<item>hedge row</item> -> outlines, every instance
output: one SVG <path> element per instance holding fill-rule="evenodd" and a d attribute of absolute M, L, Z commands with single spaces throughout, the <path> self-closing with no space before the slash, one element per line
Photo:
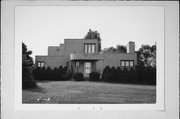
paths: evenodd
<path fill-rule="evenodd" d="M 125 68 L 121 69 L 120 67 L 114 68 L 116 67 L 111 67 L 111 68 L 108 66 L 106 66 L 104 70 L 102 75 L 102 79 L 100 80 L 107 82 L 125 83 L 131 83 L 146 84 L 155 85 L 156 83 L 156 69 L 151 67 L 147 67 L 137 66 L 134 68 Z"/>
<path fill-rule="evenodd" d="M 91 72 L 89 75 L 89 81 L 102 81 L 106 82 L 123 83 L 132 83 L 143 84 L 156 85 L 156 69 L 151 67 L 136 66 L 135 68 L 125 68 L 121 69 L 120 67 L 114 68 L 116 67 L 112 67 L 106 66 L 104 70 L 103 71 L 102 77 L 100 79 L 100 74 L 96 72 Z M 64 67 L 60 66 L 59 68 L 55 68 L 52 70 L 49 66 L 47 69 L 43 68 L 39 68 L 37 67 L 33 72 L 33 76 L 35 80 L 59 80 L 57 81 L 69 80 L 73 78 L 76 81 L 81 81 L 85 80 L 83 75 L 82 73 L 78 73 L 72 74 L 72 72 L 68 72 L 68 71 L 67 67 Z"/>
<path fill-rule="evenodd" d="M 43 67 L 44 68 L 36 67 L 33 71 L 33 76 L 35 80 L 58 80 L 56 81 L 65 80 L 69 80 L 71 76 L 71 75 L 67 73 L 68 71 L 67 72 L 68 68 L 66 66 L 64 67 L 61 66 L 58 68 L 51 69 L 49 66 L 47 69 Z"/>

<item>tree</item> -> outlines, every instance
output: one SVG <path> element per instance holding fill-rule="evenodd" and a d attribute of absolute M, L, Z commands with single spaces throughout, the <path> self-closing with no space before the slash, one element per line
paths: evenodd
<path fill-rule="evenodd" d="M 115 49 L 114 47 L 104 48 L 103 51 L 105 53 L 126 53 L 127 51 L 127 50 L 126 46 L 121 45 L 117 45 Z"/>
<path fill-rule="evenodd" d="M 98 41 L 98 52 L 101 52 L 102 51 L 101 46 L 101 42 L 100 33 L 96 31 L 92 31 L 90 28 L 89 31 L 84 38 L 85 39 L 97 39 Z"/>
<path fill-rule="evenodd" d="M 144 66 L 147 67 L 145 66 L 150 66 L 155 68 L 156 66 L 156 45 L 151 46 L 147 45 L 142 45 L 141 47 L 137 52 L 138 61 L 138 65 Z"/>
<path fill-rule="evenodd" d="M 116 47 L 117 51 L 117 53 L 127 53 L 127 49 L 126 46 L 121 45 L 117 45 Z"/>
<path fill-rule="evenodd" d="M 32 77 L 33 63 L 33 58 L 29 56 L 32 54 L 32 51 L 28 50 L 26 45 L 23 43 L 22 44 L 22 86 L 23 90 L 25 88 L 31 88 L 37 86 L 35 81 L 34 81 Z"/>

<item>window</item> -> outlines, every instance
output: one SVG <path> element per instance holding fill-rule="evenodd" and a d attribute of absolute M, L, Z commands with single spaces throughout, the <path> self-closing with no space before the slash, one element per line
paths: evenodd
<path fill-rule="evenodd" d="M 89 44 L 88 47 L 88 53 L 91 53 L 91 44 Z"/>
<path fill-rule="evenodd" d="M 78 67 L 79 67 L 79 62 L 75 62 L 75 66 Z"/>
<path fill-rule="evenodd" d="M 88 51 L 88 45 L 85 45 L 85 53 L 89 52 Z"/>
<path fill-rule="evenodd" d="M 86 43 L 84 49 L 85 51 L 83 52 L 88 53 L 95 53 L 95 44 L 93 43 Z"/>
<path fill-rule="evenodd" d="M 129 67 L 129 61 L 126 61 L 126 66 Z"/>
<path fill-rule="evenodd" d="M 134 65 L 134 61 L 132 60 L 121 60 L 120 63 L 121 65 L 119 66 L 126 67 L 133 67 Z"/>
<path fill-rule="evenodd" d="M 125 67 L 123 66 L 125 66 L 125 61 L 121 61 L 121 66 Z"/>
<path fill-rule="evenodd" d="M 90 62 L 86 62 L 85 65 L 85 77 L 89 76 L 89 75 L 91 72 L 91 63 Z"/>
<path fill-rule="evenodd" d="M 91 52 L 94 53 L 95 51 L 95 45 L 92 45 Z"/>
<path fill-rule="evenodd" d="M 37 67 L 41 67 L 41 68 L 45 66 L 45 63 L 41 61 L 38 61 L 37 63 Z"/>
<path fill-rule="evenodd" d="M 130 61 L 130 67 L 133 67 L 134 65 L 134 61 Z"/>

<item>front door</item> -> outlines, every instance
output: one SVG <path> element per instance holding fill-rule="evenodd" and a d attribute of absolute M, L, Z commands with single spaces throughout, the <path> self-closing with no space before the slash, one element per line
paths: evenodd
<path fill-rule="evenodd" d="M 89 77 L 89 75 L 91 72 L 91 62 L 85 62 L 84 65 L 84 77 Z"/>

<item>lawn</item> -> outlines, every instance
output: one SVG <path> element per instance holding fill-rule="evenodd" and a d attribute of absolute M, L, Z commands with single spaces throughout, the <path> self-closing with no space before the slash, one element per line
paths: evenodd
<path fill-rule="evenodd" d="M 156 101 L 156 86 L 139 85 L 121 84 L 117 84 L 98 82 L 93 82 L 83 81 L 79 82 L 71 81 L 48 81 L 46 82 L 38 82 L 38 87 L 40 88 L 23 90 L 22 94 L 23 98 L 23 100 L 22 98 L 23 103 L 44 103 L 53 104 L 51 103 L 58 104 L 76 104 L 74 103 L 82 104 L 86 104 L 84 103 L 90 104 L 94 103 L 95 104 L 103 104 L 103 103 L 107 104 L 108 103 L 129 104 L 136 103 L 134 104 L 141 103 L 155 103 Z"/>

